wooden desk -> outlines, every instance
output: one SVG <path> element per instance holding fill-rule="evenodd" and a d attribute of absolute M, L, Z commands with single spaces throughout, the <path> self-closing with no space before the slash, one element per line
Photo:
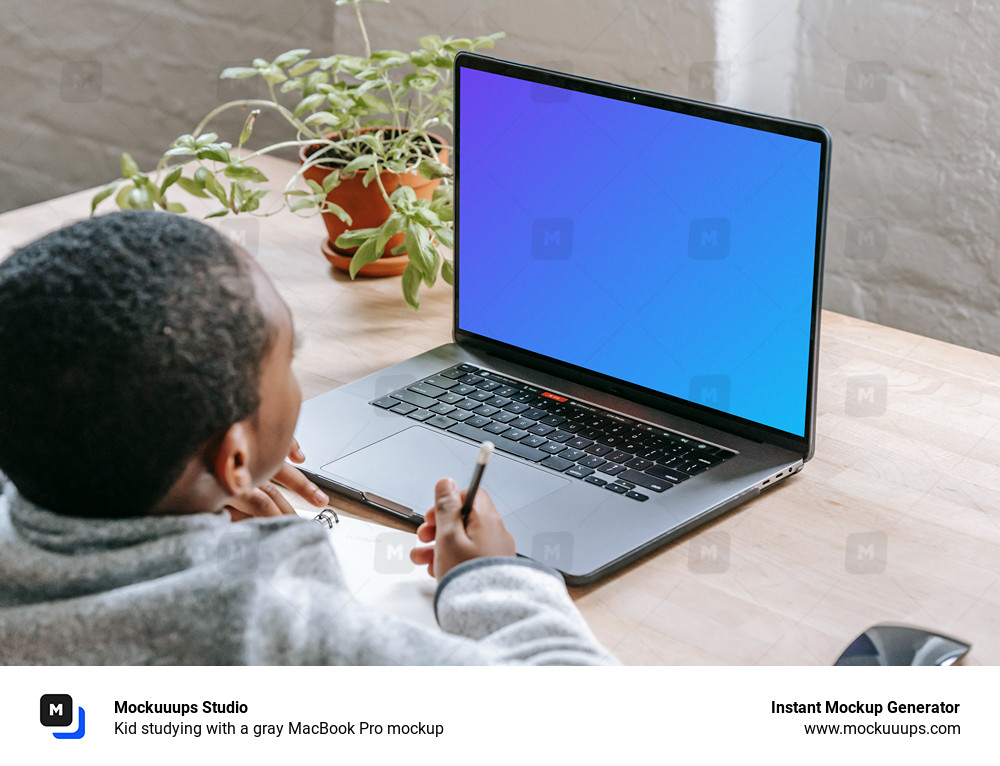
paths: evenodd
<path fill-rule="evenodd" d="M 901 622 L 934 628 L 974 644 L 966 664 L 1000 664 L 1000 358 L 829 312 L 823 312 L 816 458 L 799 474 L 722 519 L 674 543 L 599 584 L 574 590 L 574 597 L 599 638 L 627 664 L 831 664 L 854 635 L 876 622 Z M 244 242 L 268 270 L 294 313 L 305 343 L 294 363 L 307 398 L 450 340 L 451 290 L 443 283 L 422 292 L 422 307 L 417 314 L 404 305 L 397 278 L 351 282 L 345 275 L 331 270 L 319 252 L 322 223 L 281 214 L 271 218 L 222 220 L 215 224 Z M 0 215 L 0 257 L 43 233 L 89 214 L 89 191 Z M 276 160 L 266 168 L 272 180 L 287 178 L 293 166 Z M 340 498 L 338 507 L 372 519 L 374 512 Z M 702 558 L 715 544 L 716 559 Z M 378 517 L 395 527 L 402 522 Z"/>

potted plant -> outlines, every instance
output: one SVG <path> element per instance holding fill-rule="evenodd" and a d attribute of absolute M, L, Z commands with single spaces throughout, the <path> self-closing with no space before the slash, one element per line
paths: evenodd
<path fill-rule="evenodd" d="M 323 249 L 329 260 L 355 277 L 359 273 L 402 273 L 402 290 L 407 303 L 416 310 L 420 283 L 433 285 L 439 273 L 450 285 L 454 266 L 438 249 L 453 247 L 453 192 L 447 142 L 433 130 L 450 129 L 453 98 L 450 76 L 457 51 L 491 46 L 503 33 L 471 38 L 422 37 L 416 51 L 372 50 L 360 6 L 377 0 L 337 0 L 338 5 L 353 4 L 366 48 L 363 56 L 337 54 L 317 59 L 304 49 L 289 50 L 270 61 L 255 59 L 250 67 L 226 68 L 221 78 L 264 78 L 269 98 L 232 101 L 213 108 L 191 133 L 176 138 L 150 174 L 144 173 L 127 153 L 121 157 L 121 177 L 103 187 L 92 199 L 91 213 L 110 196 L 121 209 L 161 209 L 182 214 L 185 206 L 167 197 L 175 187 L 197 197 L 217 199 L 221 206 L 208 218 L 235 214 L 272 215 L 285 208 L 305 218 L 322 213 L 330 236 Z M 258 185 L 268 180 L 253 161 L 273 151 L 297 148 L 301 164 L 269 211 L 260 206 L 269 192 Z M 256 120 L 273 113 L 288 124 L 292 137 L 251 151 L 248 145 Z M 207 130 L 212 120 L 234 108 L 249 112 L 235 147 Z"/>

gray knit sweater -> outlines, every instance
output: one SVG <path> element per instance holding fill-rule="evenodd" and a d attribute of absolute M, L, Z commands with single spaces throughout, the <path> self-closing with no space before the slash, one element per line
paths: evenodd
<path fill-rule="evenodd" d="M 0 477 L 0 664 L 209 664 L 614 664 L 614 658 L 598 643 L 573 604 L 558 574 L 524 559 L 490 558 L 472 560 L 452 569 L 438 586 L 435 607 L 440 629 L 422 626 L 356 603 L 347 589 L 325 531 L 319 524 L 295 516 L 231 523 L 224 513 L 106 520 L 66 517 L 36 507 Z"/>

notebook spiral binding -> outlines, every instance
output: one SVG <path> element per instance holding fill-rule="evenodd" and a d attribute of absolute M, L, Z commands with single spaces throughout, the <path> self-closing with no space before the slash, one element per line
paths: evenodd
<path fill-rule="evenodd" d="M 339 523 L 339 518 L 336 512 L 331 508 L 326 508 L 314 517 L 314 521 L 326 524 L 328 528 L 332 529 L 334 525 Z"/>

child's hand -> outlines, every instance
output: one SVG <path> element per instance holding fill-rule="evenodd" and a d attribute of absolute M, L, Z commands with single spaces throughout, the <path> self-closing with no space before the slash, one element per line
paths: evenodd
<path fill-rule="evenodd" d="M 418 538 L 423 542 L 436 541 L 434 546 L 414 548 L 411 552 L 411 560 L 418 565 L 427 565 L 429 574 L 440 581 L 449 570 L 458 564 L 474 558 L 490 556 L 515 556 L 515 545 L 513 537 L 506 528 L 501 516 L 486 492 L 482 489 L 477 493 L 476 502 L 464 526 L 461 517 L 461 507 L 465 498 L 465 491 L 460 492 L 453 479 L 440 479 L 435 488 L 435 506 L 426 513 L 424 522 L 417 530 Z"/>
<path fill-rule="evenodd" d="M 323 507 L 329 504 L 329 497 L 306 477 L 300 470 L 285 462 L 273 478 L 244 497 L 234 498 L 226 506 L 232 521 L 240 521 L 248 518 L 287 515 L 295 515 L 295 510 L 281 492 L 279 485 L 295 493 L 314 506 Z M 289 459 L 298 464 L 306 459 L 297 442 L 293 440 Z"/>

